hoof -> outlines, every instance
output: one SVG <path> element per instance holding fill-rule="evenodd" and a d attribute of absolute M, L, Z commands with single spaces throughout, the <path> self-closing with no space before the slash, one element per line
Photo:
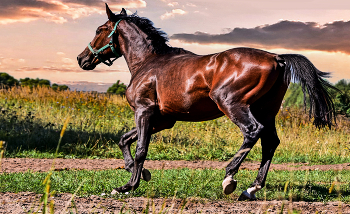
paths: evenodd
<path fill-rule="evenodd" d="M 226 177 L 222 183 L 224 195 L 225 193 L 226 195 L 230 194 L 236 189 L 237 185 L 237 181 L 231 178 L 233 177 L 230 176 Z"/>
<path fill-rule="evenodd" d="M 147 182 L 151 180 L 151 174 L 148 169 L 143 168 L 141 175 L 141 179 L 145 180 Z"/>
<path fill-rule="evenodd" d="M 251 194 L 247 192 L 247 190 L 243 192 L 238 199 L 238 201 L 247 201 L 245 200 L 253 201 L 257 200 L 255 194 Z"/>
<path fill-rule="evenodd" d="M 114 189 L 113 190 L 111 193 L 111 195 L 115 195 L 120 193 Z"/>

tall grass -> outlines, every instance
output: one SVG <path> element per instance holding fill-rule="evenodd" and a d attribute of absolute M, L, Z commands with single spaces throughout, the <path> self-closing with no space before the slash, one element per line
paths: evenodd
<path fill-rule="evenodd" d="M 125 98 L 119 96 L 86 92 L 66 91 L 55 91 L 49 88 L 13 88 L 8 91 L 4 90 L 0 91 L 0 139 L 8 142 L 6 157 L 25 157 L 52 158 L 63 122 L 67 116 L 71 115 L 58 157 L 69 158 L 122 158 L 122 154 L 117 144 L 122 134 L 134 127 L 134 115 Z M 320 163 L 337 163 L 350 162 L 349 154 L 350 142 L 349 128 L 350 123 L 347 118 L 338 117 L 338 126 L 331 130 L 325 129 L 316 129 L 302 109 L 285 108 L 280 111 L 276 119 L 277 131 L 282 143 L 277 150 L 274 159 L 274 163 L 293 162 L 307 162 L 311 164 Z M 147 158 L 158 160 L 164 159 L 169 160 L 228 160 L 236 153 L 243 140 L 240 130 L 226 117 L 222 117 L 215 120 L 195 123 L 179 122 L 172 128 L 153 135 Z M 256 161 L 261 160 L 261 146 L 259 141 L 246 159 Z"/>

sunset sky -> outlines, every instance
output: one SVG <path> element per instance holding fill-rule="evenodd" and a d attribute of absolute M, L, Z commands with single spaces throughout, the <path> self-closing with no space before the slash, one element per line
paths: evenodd
<path fill-rule="evenodd" d="M 121 8 L 126 8 L 129 14 L 137 12 L 138 16 L 150 18 L 156 27 L 167 33 L 170 39 L 170 45 L 184 48 L 198 54 L 209 54 L 236 47 L 253 47 L 276 53 L 297 53 L 305 55 L 322 71 L 333 72 L 330 81 L 334 83 L 341 79 L 350 79 L 350 3 L 346 0 L 295 0 L 291 1 L 269 0 L 229 0 L 175 0 L 171 1 L 165 0 L 0 0 L 0 72 L 6 72 L 18 79 L 27 77 L 49 79 L 51 83 L 72 84 L 80 84 L 88 90 L 102 90 L 101 85 L 114 83 L 119 79 L 128 85 L 130 77 L 125 61 L 122 57 L 111 67 L 101 64 L 92 71 L 84 71 L 79 68 L 76 58 L 93 38 L 97 27 L 107 21 L 104 4 L 106 1 L 115 13 L 120 13 Z"/>

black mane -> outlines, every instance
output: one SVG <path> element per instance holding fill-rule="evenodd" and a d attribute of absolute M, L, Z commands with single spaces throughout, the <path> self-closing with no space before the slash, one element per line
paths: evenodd
<path fill-rule="evenodd" d="M 148 19 L 143 17 L 139 17 L 139 16 L 135 14 L 122 18 L 133 23 L 141 29 L 148 37 L 147 39 L 151 40 L 151 42 L 153 49 L 154 53 L 159 54 L 175 53 L 176 54 L 189 53 L 193 53 L 191 52 L 186 50 L 182 48 L 180 48 L 170 47 L 167 43 L 169 39 L 168 38 L 166 33 L 162 31 L 158 28 L 153 27 L 153 22 Z"/>

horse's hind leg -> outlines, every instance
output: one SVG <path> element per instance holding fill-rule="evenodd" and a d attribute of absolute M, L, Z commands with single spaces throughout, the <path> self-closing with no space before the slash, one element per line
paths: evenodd
<path fill-rule="evenodd" d="M 279 138 L 278 138 L 275 126 L 275 120 L 272 121 L 265 124 L 264 122 L 265 127 L 261 134 L 262 156 L 262 160 L 257 177 L 251 186 L 251 187 L 242 193 L 238 200 L 255 200 L 256 198 L 255 193 L 264 187 L 267 175 L 274 153 L 280 142 Z"/>
<path fill-rule="evenodd" d="M 229 102 L 225 102 L 222 104 L 218 104 L 220 108 L 240 129 L 244 136 L 244 140 L 242 145 L 239 150 L 236 154 L 233 159 L 228 165 L 226 169 L 226 174 L 224 180 L 222 184 L 223 186 L 223 190 L 225 194 L 231 194 L 235 190 L 237 183 L 232 177 L 237 173 L 240 166 L 243 161 L 257 141 L 260 136 L 260 134 L 263 129 L 263 125 L 257 121 L 251 112 L 249 106 L 244 104 L 238 103 L 234 103 L 229 106 L 224 104 Z"/>

